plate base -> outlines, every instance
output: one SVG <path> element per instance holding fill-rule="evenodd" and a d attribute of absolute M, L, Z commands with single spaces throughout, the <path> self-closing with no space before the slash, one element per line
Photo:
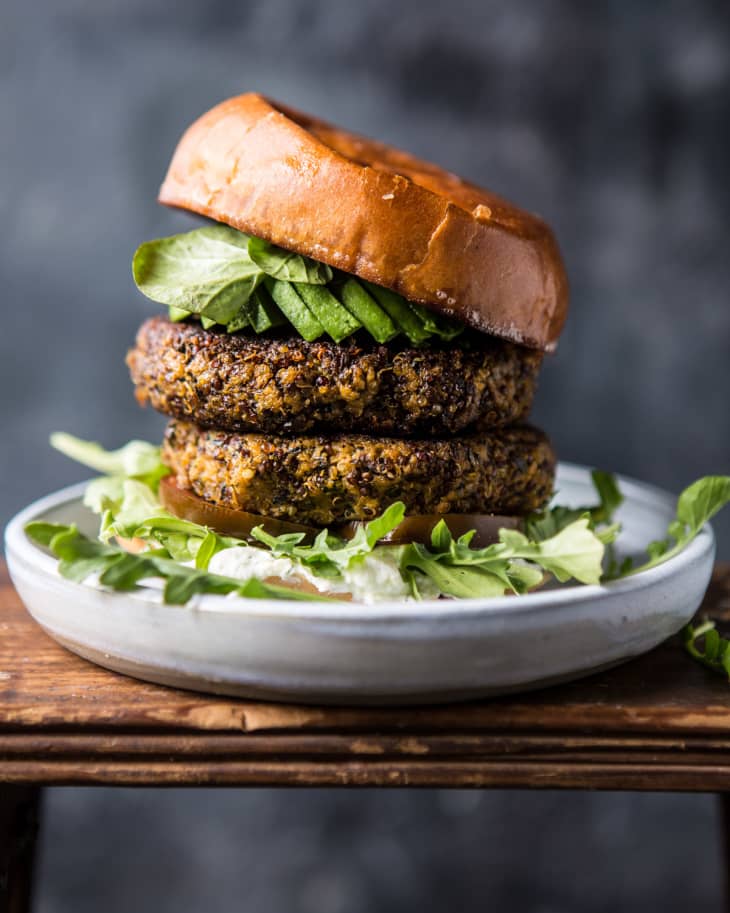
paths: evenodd
<path fill-rule="evenodd" d="M 200 693 L 276 703 L 339 706 L 429 705 L 453 703 L 539 690 L 594 675 L 623 664 L 628 658 L 606 663 L 583 671 L 560 675 L 507 687 L 481 687 L 451 691 L 442 689 L 437 692 L 420 691 L 413 693 L 398 694 L 396 699 L 392 693 L 368 695 L 361 692 L 336 694 L 331 691 L 296 691 L 259 686 L 252 683 L 236 683 L 192 675 L 154 665 L 141 663 L 94 649 L 58 635 L 41 624 L 41 626 L 52 639 L 76 655 L 108 670 L 147 682 Z"/>

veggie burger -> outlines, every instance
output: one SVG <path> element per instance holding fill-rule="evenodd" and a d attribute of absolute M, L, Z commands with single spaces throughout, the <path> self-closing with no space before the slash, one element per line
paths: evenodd
<path fill-rule="evenodd" d="M 643 565 L 613 549 L 621 524 L 613 518 L 623 499 L 613 475 L 594 470 L 595 505 L 547 505 L 554 486 L 555 456 L 544 433 L 526 424 L 544 352 L 554 349 L 567 312 L 567 280 L 555 239 L 545 223 L 493 194 L 403 152 L 336 128 L 252 93 L 216 106 L 190 127 L 178 145 L 160 192 L 160 201 L 213 220 L 195 231 L 142 244 L 134 256 L 133 273 L 141 292 L 170 310 L 143 323 L 128 361 L 138 400 L 170 416 L 162 447 L 134 440 L 114 452 L 59 432 L 50 439 L 56 448 L 103 474 L 86 485 L 83 503 L 101 517 L 99 537 L 91 540 L 74 525 L 32 522 L 24 528 L 31 539 L 57 556 L 62 576 L 120 591 L 160 579 L 165 603 L 184 604 L 202 593 L 269 599 L 352 598 L 365 603 L 438 597 L 481 598 L 528 592 L 548 579 L 594 584 L 647 570 L 677 554 L 730 499 L 730 475 L 701 478 L 682 492 L 665 540 L 651 542 Z M 692 647 L 709 627 L 689 634 Z"/>
<path fill-rule="evenodd" d="M 567 281 L 554 234 L 544 222 L 491 193 L 397 149 L 345 131 L 252 93 L 216 105 L 188 129 L 177 147 L 159 195 L 160 202 L 215 220 L 189 233 L 143 243 L 134 256 L 134 278 L 141 292 L 170 311 L 145 321 L 127 358 L 138 400 L 169 416 L 161 458 L 172 472 L 160 485 L 160 500 L 172 514 L 245 539 L 257 524 L 273 534 L 299 531 L 313 537 L 323 526 L 346 537 L 397 501 L 405 505 L 405 521 L 389 534 L 391 542 L 426 538 L 443 516 L 454 534 L 477 528 L 477 544 L 496 540 L 496 530 L 543 506 L 552 493 L 556 457 L 544 433 L 526 424 L 544 351 L 554 349 L 567 313 Z"/>

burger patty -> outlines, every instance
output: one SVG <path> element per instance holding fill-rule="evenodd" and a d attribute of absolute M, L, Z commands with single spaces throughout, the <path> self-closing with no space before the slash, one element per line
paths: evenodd
<path fill-rule="evenodd" d="M 408 440 L 357 435 L 313 436 L 291 436 L 244 434 L 202 429 L 192 423 L 174 420 L 167 427 L 161 458 L 174 472 L 176 484 L 215 504 L 319 526 L 352 520 L 369 520 L 397 500 L 405 502 L 407 514 L 483 513 L 524 514 L 541 507 L 552 493 L 555 458 L 545 434 L 528 426 L 519 426 L 447 440 Z"/>
<path fill-rule="evenodd" d="M 126 357 L 139 401 L 173 417 L 189 420 L 203 426 L 228 430 L 297 433 L 309 431 L 344 431 L 393 436 L 448 436 L 471 426 L 482 428 L 503 426 L 525 418 L 532 403 L 542 354 L 483 334 L 455 344 L 418 348 L 404 348 L 351 338 L 340 344 L 327 341 L 308 342 L 297 336 L 270 338 L 205 330 L 196 322 L 175 323 L 158 316 L 141 325 L 135 346 Z"/>

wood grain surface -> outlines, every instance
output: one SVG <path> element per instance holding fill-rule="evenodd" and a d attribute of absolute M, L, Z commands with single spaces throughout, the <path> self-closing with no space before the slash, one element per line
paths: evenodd
<path fill-rule="evenodd" d="M 28 616 L 2 569 L 0 573 L 0 782 L 25 784 L 210 785 L 345 785 L 550 787 L 713 791 L 730 789 L 730 684 L 689 660 L 676 638 L 642 658 L 584 680 L 526 695 L 442 706 L 354 708 L 296 706 L 211 697 L 139 682 L 98 668 L 57 646 Z M 718 566 L 700 614 L 730 620 L 730 564 Z"/>

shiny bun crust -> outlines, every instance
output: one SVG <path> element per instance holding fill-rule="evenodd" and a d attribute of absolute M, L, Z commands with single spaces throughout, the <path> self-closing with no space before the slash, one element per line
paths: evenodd
<path fill-rule="evenodd" d="M 405 297 L 481 330 L 537 349 L 554 349 L 567 311 L 567 279 L 554 234 L 543 221 L 493 194 L 395 148 L 355 135 L 252 93 L 231 98 L 208 111 L 187 130 L 176 149 L 158 199 L 163 203 L 198 213 L 396 291 Z"/>

